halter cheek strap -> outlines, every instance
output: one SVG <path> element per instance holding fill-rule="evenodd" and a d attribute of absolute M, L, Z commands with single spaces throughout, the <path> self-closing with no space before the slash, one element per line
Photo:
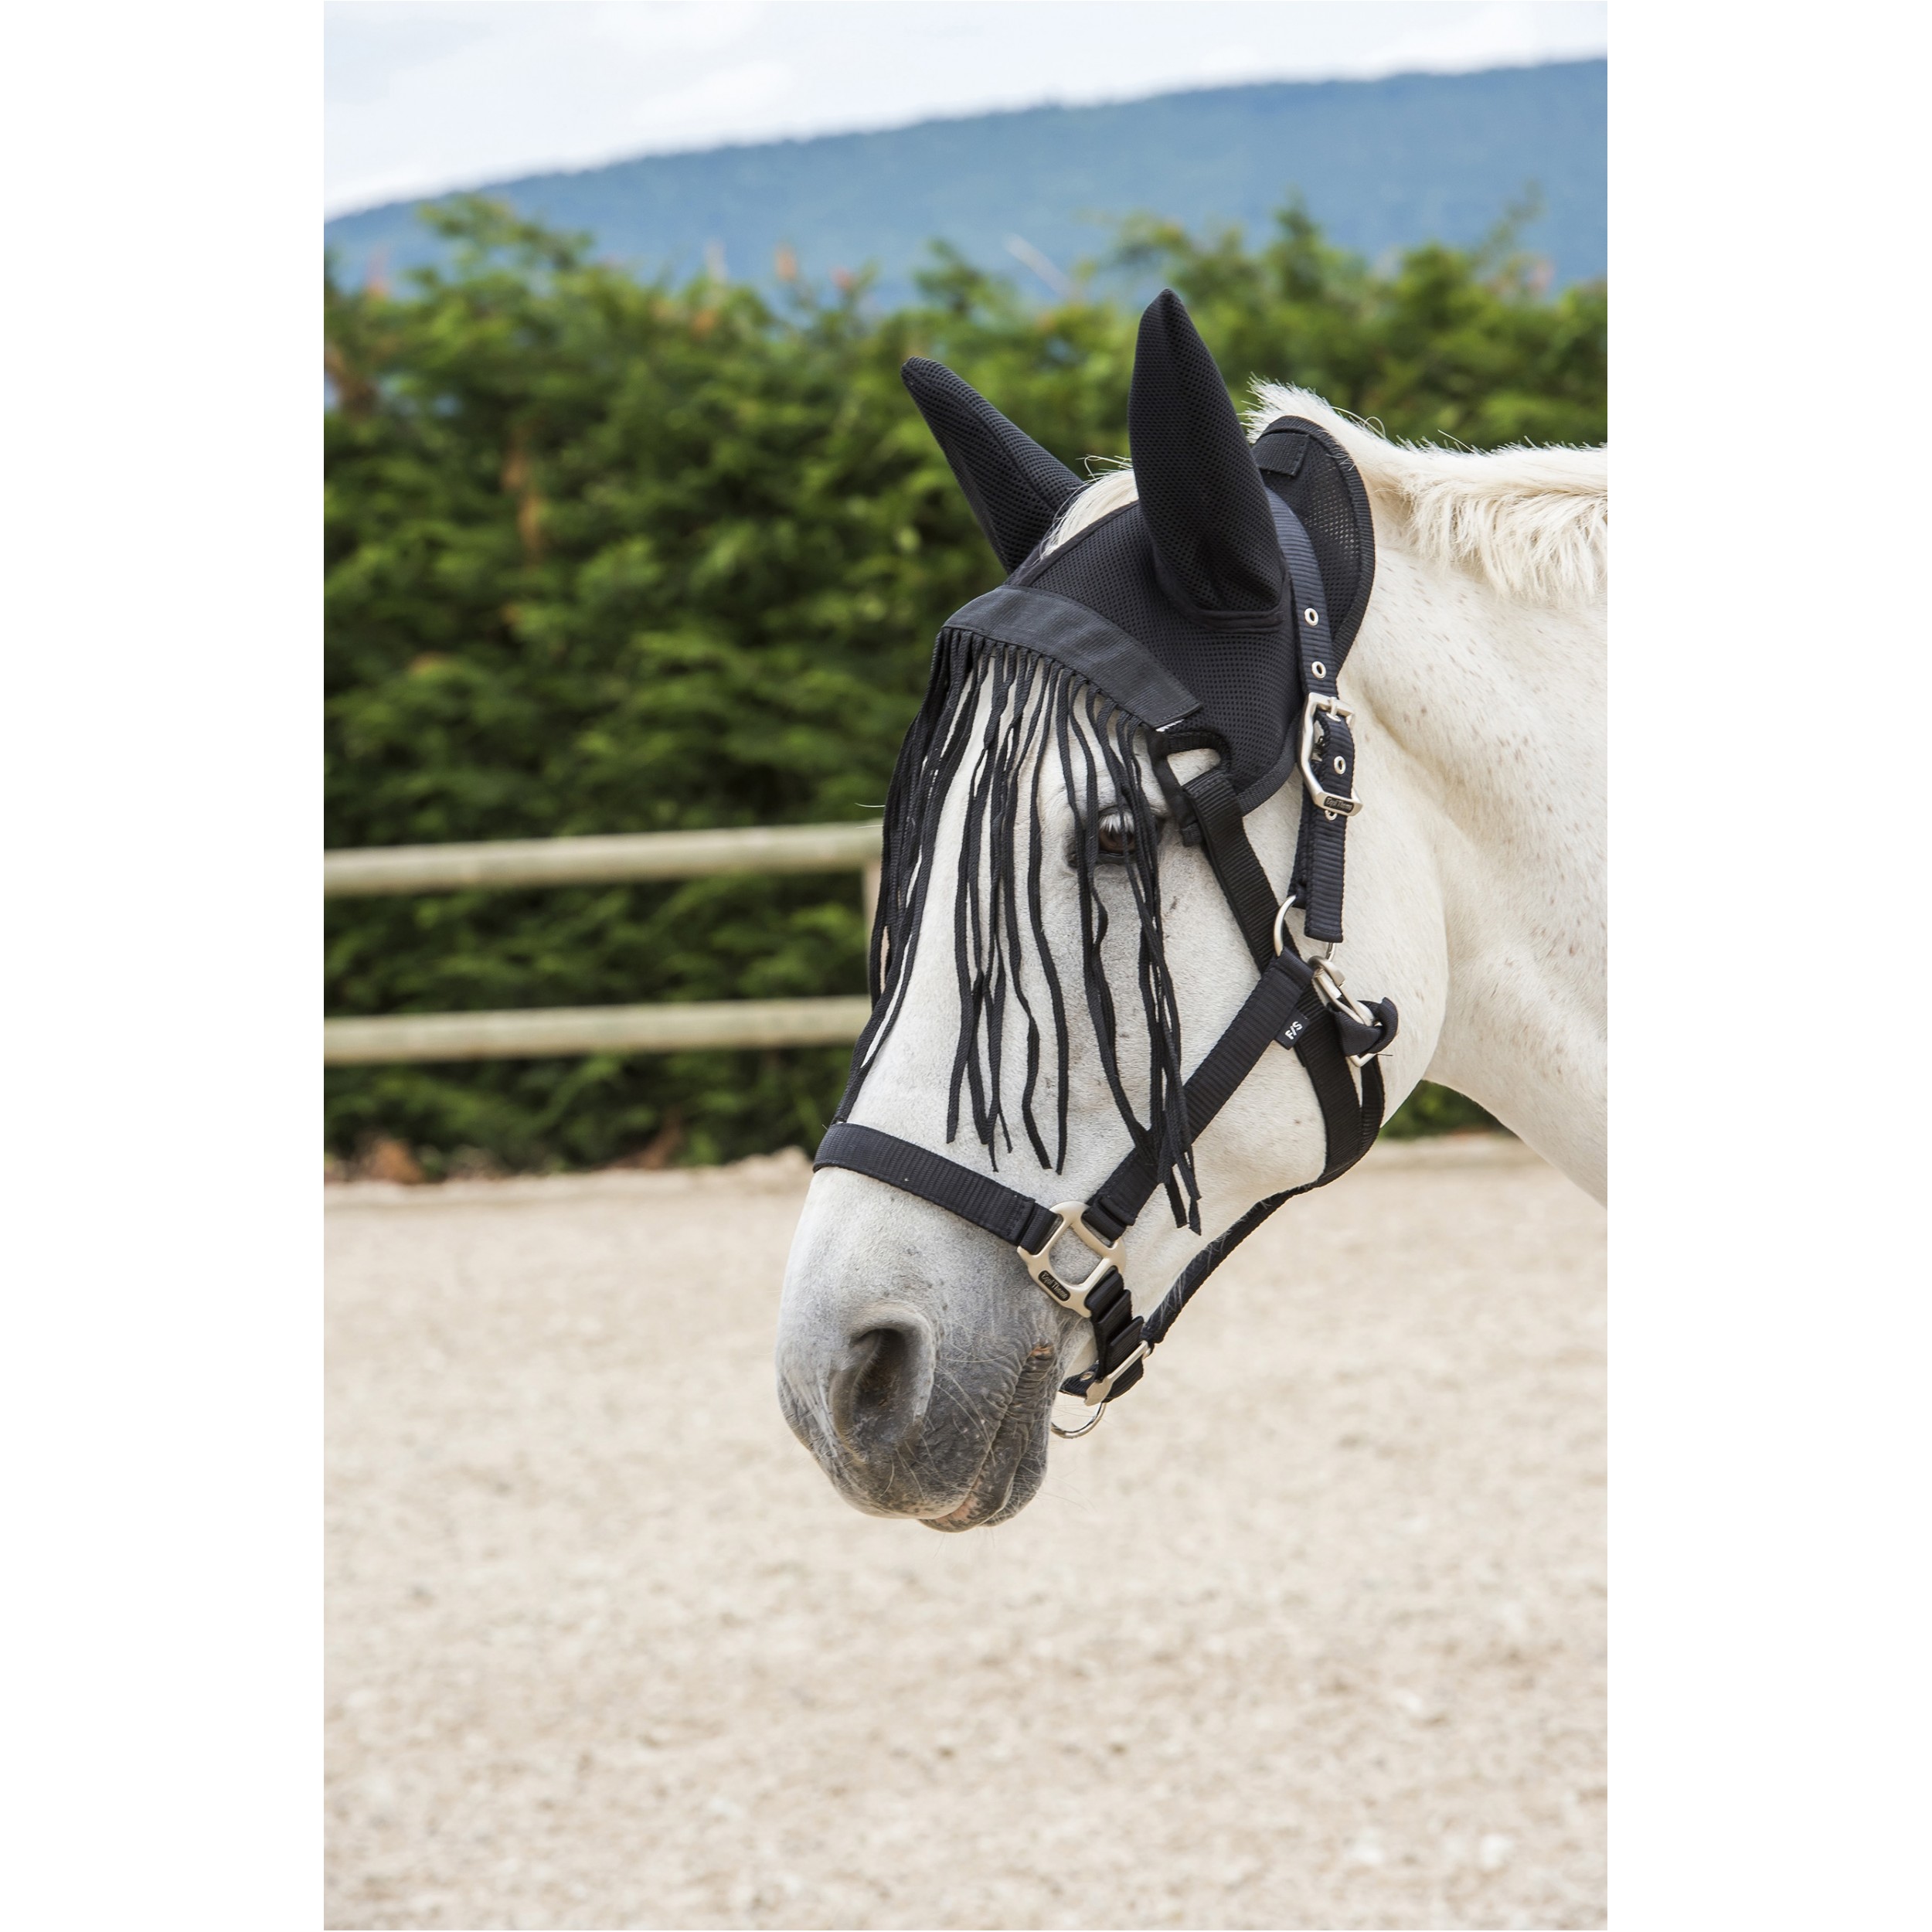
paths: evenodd
<path fill-rule="evenodd" d="M 1270 491 L 1295 607 L 1305 696 L 1301 760 L 1306 794 L 1291 890 L 1279 903 L 1249 839 L 1232 783 L 1218 767 L 1176 787 L 1189 821 L 1182 831 L 1202 846 L 1260 969 L 1257 985 L 1182 1088 L 1190 1145 L 1276 1043 L 1294 1053 L 1308 1074 L 1323 1117 L 1326 1155 L 1318 1177 L 1258 1202 L 1198 1253 L 1145 1319 L 1134 1314 L 1119 1245 L 1162 1182 L 1167 1143 L 1148 1130 L 1087 1202 L 1043 1206 L 1031 1197 L 918 1145 L 843 1118 L 861 1084 L 859 1063 L 838 1119 L 825 1132 L 813 1165 L 855 1172 L 930 1202 L 1012 1244 L 1033 1281 L 1060 1305 L 1093 1324 L 1095 1363 L 1062 1386 L 1098 1410 L 1141 1379 L 1146 1360 L 1200 1285 L 1250 1233 L 1286 1201 L 1333 1181 L 1359 1160 L 1380 1131 L 1386 1092 L 1377 1057 L 1395 1038 L 1399 1019 L 1392 1001 L 1357 1005 L 1327 959 L 1304 960 L 1284 928 L 1287 908 L 1300 903 L 1311 938 L 1340 940 L 1343 836 L 1360 803 L 1353 797 L 1353 743 L 1334 687 L 1342 654 L 1332 643 L 1319 568 L 1295 512 Z M 1067 1280 L 1053 1263 L 1053 1250 L 1068 1235 L 1089 1250 L 1095 1262 L 1079 1280 Z"/>

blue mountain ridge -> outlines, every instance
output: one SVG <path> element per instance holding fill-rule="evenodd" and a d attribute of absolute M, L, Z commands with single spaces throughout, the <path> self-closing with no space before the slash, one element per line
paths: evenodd
<path fill-rule="evenodd" d="M 1298 191 L 1332 240 L 1372 259 L 1430 240 L 1473 245 L 1532 188 L 1543 211 L 1522 230 L 1522 245 L 1549 259 L 1559 285 L 1607 273 L 1607 62 L 1597 59 L 1457 74 L 1220 87 L 1100 106 L 1049 107 L 924 122 L 900 128 L 658 155 L 502 182 L 481 190 L 553 226 L 590 232 L 598 253 L 643 274 L 688 277 L 720 250 L 729 275 L 774 291 L 776 252 L 788 246 L 808 281 L 874 266 L 880 304 L 905 301 L 935 238 L 1043 298 L 1051 281 L 1009 251 L 1015 236 L 1063 271 L 1104 253 L 1118 217 L 1145 211 L 1198 229 L 1233 223 L 1259 240 L 1287 196 Z M 443 246 L 418 219 L 419 200 L 337 216 L 324 230 L 340 280 L 351 286 L 437 259 Z"/>

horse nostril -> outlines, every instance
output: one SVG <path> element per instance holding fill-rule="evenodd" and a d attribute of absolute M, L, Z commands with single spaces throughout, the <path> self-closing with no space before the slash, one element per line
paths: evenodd
<path fill-rule="evenodd" d="M 856 1347 L 866 1355 L 853 1389 L 852 1407 L 855 1424 L 862 1429 L 876 1423 L 890 1410 L 901 1387 L 910 1348 L 902 1332 L 880 1328 L 860 1338 Z"/>
<path fill-rule="evenodd" d="M 828 1391 L 832 1420 L 838 1436 L 849 1449 L 861 1455 L 890 1451 L 923 1419 L 931 1378 L 930 1351 L 923 1324 L 909 1315 L 874 1325 L 852 1335 L 830 1379 Z"/>

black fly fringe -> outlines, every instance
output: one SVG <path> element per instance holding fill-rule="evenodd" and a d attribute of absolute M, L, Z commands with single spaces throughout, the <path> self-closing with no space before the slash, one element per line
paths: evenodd
<path fill-rule="evenodd" d="M 1041 773 L 1052 758 L 1078 821 L 1070 858 L 1079 894 L 1081 986 L 1104 1078 L 1137 1151 L 1155 1152 L 1175 1221 L 1199 1229 L 1198 1192 L 1183 1097 L 1179 1013 L 1165 959 L 1158 864 L 1158 825 L 1147 799 L 1141 723 L 1072 672 L 1027 651 L 950 630 L 941 635 L 925 701 L 902 749 L 886 800 L 881 887 L 868 970 L 874 1010 L 855 1051 L 848 1107 L 900 1010 L 927 920 L 941 815 L 956 787 L 964 787 L 963 828 L 954 888 L 952 930 L 959 1015 L 957 1043 L 947 1095 L 947 1142 L 968 1122 L 998 1165 L 1022 1134 L 1041 1168 L 1064 1171 L 1070 1053 L 1067 1002 L 1043 922 L 1041 878 L 1047 860 L 1040 813 Z M 1117 1013 L 1106 968 L 1109 918 L 1097 884 L 1101 866 L 1117 866 L 1128 881 L 1138 930 L 1134 973 L 1148 1046 L 1145 1119 L 1137 1111 L 1118 1061 Z M 1103 811 L 1124 814 L 1133 834 L 1127 854 L 1102 855 L 1097 842 Z M 1024 1028 L 1024 1068 L 1006 1063 L 1009 998 Z M 1049 1033 L 1053 1109 L 1049 1136 L 1038 1114 Z"/>

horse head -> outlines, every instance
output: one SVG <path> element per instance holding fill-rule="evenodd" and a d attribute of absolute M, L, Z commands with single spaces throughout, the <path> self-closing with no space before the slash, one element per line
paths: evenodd
<path fill-rule="evenodd" d="M 1291 1053 L 1269 1053 L 1237 1081 L 1204 1134 L 1183 1083 L 1250 999 L 1264 951 L 1207 855 L 1208 784 L 1285 882 L 1292 868 L 1308 756 L 1301 732 L 1309 668 L 1301 627 L 1324 616 L 1313 670 L 1328 689 L 1369 596 L 1373 534 L 1355 472 L 1319 429 L 1299 425 L 1308 481 L 1324 475 L 1332 611 L 1308 609 L 1309 577 L 1285 563 L 1282 522 L 1214 362 L 1178 299 L 1164 293 L 1142 317 L 1130 398 L 1133 492 L 1110 478 L 1090 488 L 947 369 L 916 359 L 904 379 L 1009 578 L 940 632 L 925 702 L 903 748 L 886 806 L 885 869 L 872 950 L 872 1012 L 828 1146 L 896 1148 L 902 1165 L 853 1156 L 816 1172 L 785 1278 L 777 1353 L 779 1398 L 789 1423 L 856 1506 L 953 1530 L 1000 1521 L 1025 1505 L 1043 1478 L 1056 1392 L 1110 1343 L 1062 1284 L 1087 1286 L 1112 1267 L 1153 1296 L 1261 1197 L 1315 1179 L 1334 1149 L 1308 1075 Z M 1056 1204 L 1080 1202 L 1136 1157 L 1157 1208 L 1100 1232 Z M 998 1185 L 985 1198 L 1039 1204 L 1028 1234 L 960 1203 L 977 1176 Z M 1306 901 L 1274 917 L 1276 951 L 1315 930 Z M 1264 933 L 1283 893 L 1264 879 Z"/>

